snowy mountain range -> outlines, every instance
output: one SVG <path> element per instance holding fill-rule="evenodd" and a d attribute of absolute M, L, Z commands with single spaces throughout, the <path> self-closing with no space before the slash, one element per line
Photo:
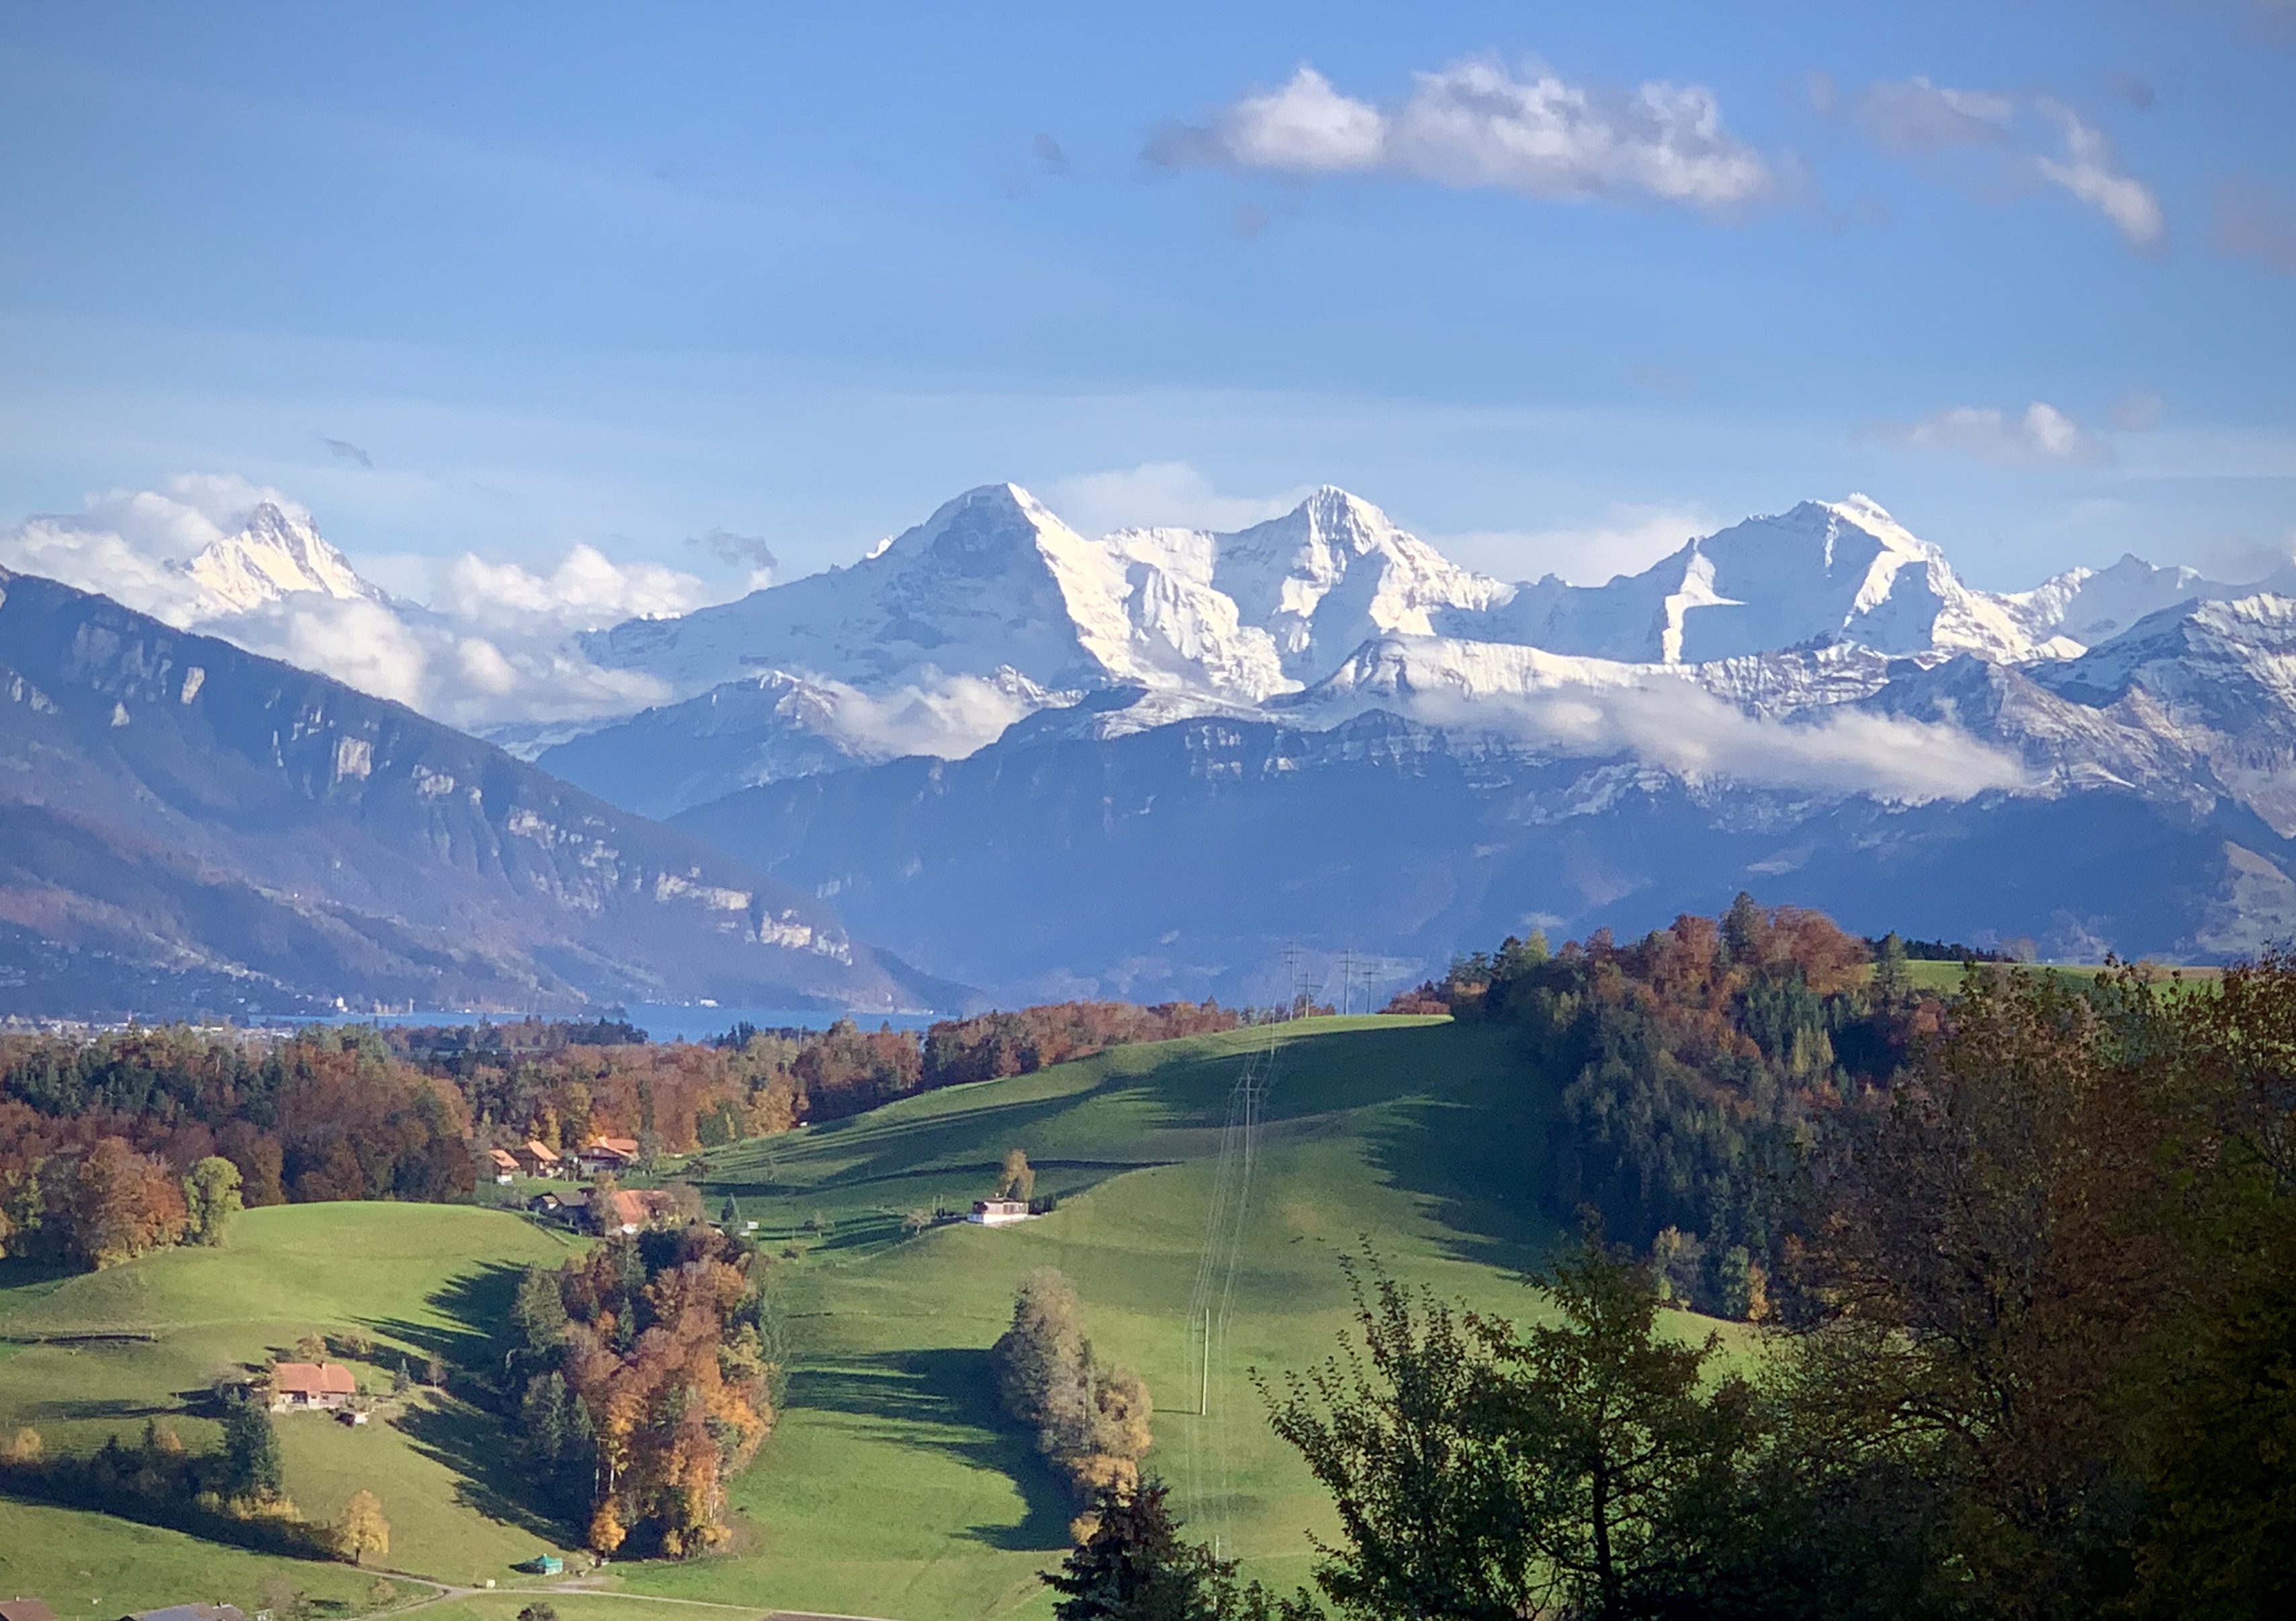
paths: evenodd
<path fill-rule="evenodd" d="M 633 620 L 583 639 L 597 665 L 659 681 L 684 697 L 542 753 L 541 763 L 617 801 L 668 815 L 747 786 L 918 753 L 962 758 L 1034 712 L 1027 736 L 1110 737 L 1190 718 L 1266 716 L 1324 727 L 1374 708 L 1553 746 L 1599 742 L 1613 728 L 1559 709 L 1563 698 L 1595 699 L 1603 713 L 1687 704 L 1685 684 L 1745 717 L 1839 728 L 1849 711 L 1906 720 L 1914 743 L 1948 716 L 1877 700 L 1885 689 L 1963 655 L 1995 668 L 2032 670 L 2077 659 L 2150 615 L 2186 602 L 2229 600 L 2284 581 L 2243 588 L 2128 557 L 2101 573 L 2076 569 L 2020 594 L 1984 593 L 1963 583 L 1939 548 L 1910 534 L 1871 499 L 1808 503 L 1694 539 L 1643 572 L 1588 587 L 1550 577 L 1513 585 L 1455 565 L 1364 500 L 1327 487 L 1283 516 L 1235 533 L 1136 528 L 1087 541 L 1017 486 L 970 490 L 861 561 L 676 618 Z M 2005 762 L 2049 753 L 2030 737 L 1955 729 L 1998 748 L 1991 762 L 1938 788 L 2017 786 Z M 1885 771 L 1877 789 L 1918 799 L 1922 783 Z"/>
<path fill-rule="evenodd" d="M 855 927 L 934 970 L 1042 995 L 1093 987 L 1135 995 L 1246 994 L 1286 945 L 1368 951 L 1408 975 L 1458 946 L 1529 926 L 1641 928 L 1741 888 L 1826 906 L 1857 926 L 2035 941 L 2041 950 L 2215 958 L 2296 930 L 2296 571 L 2240 585 L 2130 558 L 2005 594 L 1969 586 L 1943 553 L 1861 495 L 1747 520 L 1602 585 L 1504 581 L 1456 566 L 1360 498 L 1325 487 L 1282 517 L 1235 533 L 1133 528 L 1087 540 L 1016 486 L 971 490 L 858 563 L 677 618 L 628 623 L 585 639 L 593 661 L 657 680 L 686 696 L 542 753 L 538 763 L 615 801 L 674 820 L 753 864 L 836 901 Z M 1039 896 L 1056 915 L 985 940 L 979 922 L 998 893 Z M 902 708 L 947 720 L 892 736 L 881 717 Z"/>
<path fill-rule="evenodd" d="M 1456 948 L 1523 929 L 1642 929 L 1738 890 L 1827 907 L 1854 927 L 2033 941 L 2045 952 L 2219 958 L 2296 931 L 2296 568 L 2242 585 L 2129 558 L 2005 594 L 1971 587 L 1940 551 L 1860 495 L 1746 520 L 1600 585 L 1500 579 L 1458 566 L 1359 497 L 1326 487 L 1283 516 L 1235 532 L 1134 528 L 1088 539 L 1015 485 L 968 491 L 855 563 L 715 605 L 584 629 L 578 616 L 526 623 L 481 570 L 457 621 L 374 592 L 300 514 L 272 505 L 168 569 L 160 584 L 202 628 L 301 663 L 279 626 L 356 626 L 378 615 L 430 650 L 428 713 L 490 692 L 488 735 L 562 781 L 685 831 L 814 899 L 922 972 L 1015 995 L 1275 995 L 1264 975 L 1288 946 L 1367 955 L 1388 978 L 1416 978 Z M 329 641 L 330 673 L 387 698 L 387 667 L 371 682 Z M 37 569 L 44 534 L 28 525 L 1 560 Z M 520 649 L 516 670 L 472 624 Z"/>

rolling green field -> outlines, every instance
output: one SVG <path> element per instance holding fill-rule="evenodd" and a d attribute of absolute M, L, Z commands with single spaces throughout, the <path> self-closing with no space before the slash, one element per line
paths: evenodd
<path fill-rule="evenodd" d="M 1907 962 L 1908 978 L 1916 987 L 1948 995 L 1959 989 L 1964 975 L 1964 965 L 1955 962 L 1916 960 Z M 2214 966 L 2168 966 L 2144 962 L 2148 978 L 2167 989 L 2177 984 L 2211 985 L 2223 972 Z M 2102 963 L 2035 963 L 2025 965 L 2031 972 L 2059 974 L 2073 979 L 2090 980 L 2107 970 Z"/>
<path fill-rule="evenodd" d="M 1056 1265 L 1077 1283 L 1097 1349 L 1145 1374 L 1159 1408 L 1152 1466 L 1166 1477 L 1194 1532 L 1244 1560 L 1246 1574 L 1289 1585 L 1306 1579 L 1308 1529 L 1332 1530 L 1330 1509 L 1304 1470 L 1271 1434 L 1245 1371 L 1303 1367 L 1331 1351 L 1349 1312 L 1338 1257 L 1369 1240 L 1398 1273 L 1522 1317 L 1540 1307 L 1516 1277 L 1553 1238 L 1526 1175 L 1553 1100 L 1503 1061 L 1504 1034 L 1438 1020 L 1353 1018 L 1284 1027 L 1259 1148 L 1227 1355 L 1214 1362 L 1210 1415 L 1198 1412 L 1205 1376 L 1188 1321 L 1230 1087 L 1264 1033 L 1250 1031 L 1118 1051 L 1037 1075 L 924 1094 L 858 1118 L 711 1154 L 707 1194 L 712 1215 L 730 1191 L 775 1252 L 804 1248 L 783 1276 L 796 1367 L 781 1426 L 735 1494 L 750 1543 L 732 1558 L 630 1574 L 631 1589 L 671 1596 L 766 1598 L 777 1606 L 916 1618 L 1049 1613 L 1035 1574 L 1059 1560 L 1071 1505 L 1021 1441 L 998 1422 L 984 1352 L 1006 1324 L 1013 1284 L 1032 1266 Z M 945 1225 L 904 1240 L 903 1214 L 981 1197 L 1006 1148 L 1023 1147 L 1060 1205 L 1051 1216 L 1013 1229 Z"/>
<path fill-rule="evenodd" d="M 19 1282 L 0 1267 L 0 1434 L 31 1425 L 53 1451 L 91 1452 L 112 1433 L 133 1442 L 148 1419 L 169 1426 L 195 1451 L 213 1446 L 219 1430 L 205 1398 L 216 1374 L 288 1349 L 303 1333 L 361 1331 L 377 1341 L 374 1361 L 352 1366 L 371 1389 L 387 1393 L 398 1355 L 447 1351 L 495 1313 L 525 1264 L 562 1260 L 570 1242 L 509 1214 L 424 1204 L 321 1204 L 250 1210 L 239 1218 L 226 1248 L 168 1250 L 102 1273 Z M 496 1576 L 544 1544 L 507 1496 L 494 1423 L 464 1403 L 429 1391 L 383 1420 L 353 1429 L 316 1412 L 278 1418 L 288 1494 L 308 1519 L 333 1519 L 355 1490 L 380 1495 L 392 1529 L 391 1566 L 462 1581 Z M 257 1556 L 123 1520 L 0 1500 L 0 1585 L 41 1593 L 63 1615 L 71 1608 L 109 1616 L 184 1597 L 249 1601 L 263 1572 L 288 1566 L 314 1596 L 357 1599 L 372 1580 L 346 1568 Z M 58 1521 L 71 1526 L 66 1536 L 41 1530 Z"/>
<path fill-rule="evenodd" d="M 1505 1060 L 1505 1033 L 1434 1019 L 1312 1019 L 1278 1027 L 1225 1344 L 1206 1370 L 1201 1330 L 1189 1322 L 1231 1089 L 1268 1033 L 1255 1029 L 1116 1051 L 1037 1074 L 919 1095 L 863 1117 L 713 1150 L 701 1172 L 712 1216 L 730 1194 L 770 1254 L 792 1376 L 775 1431 L 734 1492 L 736 1546 L 693 1563 L 621 1565 L 610 1578 L 622 1595 L 584 1609 L 641 1621 L 640 1596 L 933 1621 L 1050 1613 L 1036 1573 L 1058 1562 L 1075 1504 L 996 1410 L 986 1360 L 1022 1273 L 1053 1264 L 1075 1281 L 1100 1355 L 1141 1370 L 1158 1406 L 1151 1467 L 1167 1478 L 1191 1527 L 1258 1576 L 1289 1586 L 1307 1577 L 1309 1529 L 1331 1530 L 1330 1510 L 1302 1467 L 1271 1435 L 1247 1371 L 1300 1368 L 1329 1353 L 1349 1313 L 1339 1257 L 1370 1241 L 1398 1273 L 1522 1318 L 1541 1309 L 1518 1276 L 1552 1238 L 1532 1176 L 1553 1097 Z M 519 1266 L 562 1257 L 567 1241 L 503 1213 L 418 1206 L 334 1204 L 250 1212 L 224 1252 L 174 1251 L 94 1276 L 0 1288 L 0 1424 L 35 1422 L 53 1445 L 91 1445 L 205 1385 L 218 1362 L 253 1359 L 312 1329 L 357 1327 L 394 1346 L 446 1346 L 495 1314 Z M 393 1526 L 391 1565 L 459 1582 L 495 1576 L 540 1544 L 509 1499 L 491 1420 L 434 1396 L 412 1413 L 357 1430 L 302 1415 L 284 1418 L 291 1494 L 320 1518 L 361 1485 L 379 1492 Z M 904 1224 L 909 1213 L 969 1208 L 1010 1147 L 1025 1149 L 1056 1209 L 1016 1228 Z M 0 1563 L 0 1584 L 45 1592 L 62 1612 L 87 1597 L 55 1573 L 103 1566 L 35 1555 L 25 1574 Z M 83 1550 L 168 1535 L 89 1515 L 67 1515 Z M 215 1598 L 253 1580 L 249 1555 L 213 1551 Z M 44 1510 L 0 1502 L 0 1548 L 12 1551 Z M 150 1341 L 22 1345 L 35 1334 L 151 1331 Z M 497 1621 L 517 1607 L 491 1594 L 436 1609 Z M 205 1445 L 211 1427 L 183 1419 L 184 1438 Z M 342 1569 L 337 1588 L 348 1599 L 365 1580 Z"/>

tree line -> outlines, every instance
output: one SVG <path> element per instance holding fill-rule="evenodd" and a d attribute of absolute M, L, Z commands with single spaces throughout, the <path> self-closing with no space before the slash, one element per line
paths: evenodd
<path fill-rule="evenodd" d="M 182 1241 L 216 1241 L 236 1208 L 342 1199 L 467 1200 L 478 1182 L 472 1150 L 536 1141 L 567 1153 L 603 1135 L 634 1139 L 644 1161 L 864 1111 L 917 1090 L 1025 1072 L 1119 1044 L 1233 1027 L 1242 1016 L 1215 1004 L 1070 1003 L 939 1022 L 923 1032 L 865 1029 L 845 1019 L 819 1032 L 738 1032 L 738 1042 L 652 1044 L 624 1021 L 528 1021 L 455 1027 L 316 1027 L 280 1040 L 167 1027 L 71 1036 L 0 1036 L 0 1254 L 86 1266 L 103 1266 Z"/>
<path fill-rule="evenodd" d="M 1040 1454 L 1057 1470 L 1084 1506 L 1108 1492 L 1127 1499 L 1139 1485 L 1139 1464 L 1150 1449 L 1152 1404 L 1144 1379 L 1128 1368 L 1102 1363 L 1084 1329 L 1080 1305 L 1070 1279 L 1049 1265 L 1030 1271 L 1017 1288 L 1011 1326 L 991 1348 L 989 1362 L 1001 1403 L 1009 1415 L 1029 1432 Z M 1088 1510 L 1070 1527 L 1079 1541 L 1090 1535 L 1095 1520 Z"/>

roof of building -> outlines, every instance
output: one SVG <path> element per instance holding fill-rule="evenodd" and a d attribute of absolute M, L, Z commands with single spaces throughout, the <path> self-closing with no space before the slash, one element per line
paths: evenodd
<path fill-rule="evenodd" d="M 529 1139 L 524 1145 L 527 1151 L 535 1158 L 544 1161 L 554 1161 L 560 1158 L 556 1150 L 537 1141 Z"/>
<path fill-rule="evenodd" d="M 585 1153 L 603 1152 L 635 1159 L 638 1153 L 638 1143 L 635 1138 L 599 1136 L 592 1139 L 581 1151 Z"/>
<path fill-rule="evenodd" d="M 10 1600 L 0 1601 L 0 1621 L 56 1621 L 53 1613 L 44 1601 L 35 1597 L 19 1595 Z"/>
<path fill-rule="evenodd" d="M 668 1192 L 658 1190 L 620 1190 L 612 1194 L 612 1206 L 617 1221 L 623 1225 L 638 1225 L 675 1214 L 677 1202 Z"/>
<path fill-rule="evenodd" d="M 1000 1210 L 1013 1210 L 1026 1212 L 1029 1208 L 1029 1200 L 999 1198 L 976 1200 L 973 1208 L 976 1211 Z"/>
<path fill-rule="evenodd" d="M 235 1606 L 223 1603 L 183 1603 L 135 1613 L 126 1621 L 247 1621 L 244 1613 Z"/>
<path fill-rule="evenodd" d="M 514 1169 L 519 1162 L 511 1152 L 499 1148 L 496 1148 L 488 1150 L 488 1156 L 491 1162 L 499 1167 Z"/>
<path fill-rule="evenodd" d="M 356 1393 L 356 1383 L 350 1369 L 337 1363 L 281 1363 L 275 1371 L 275 1386 L 281 1394 L 310 1396 L 327 1395 L 352 1395 Z"/>

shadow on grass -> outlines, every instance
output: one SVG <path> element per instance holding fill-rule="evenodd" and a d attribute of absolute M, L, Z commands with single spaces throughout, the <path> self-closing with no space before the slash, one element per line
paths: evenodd
<path fill-rule="evenodd" d="M 136 1420 L 179 1415 L 184 1410 L 172 1402 L 155 1403 L 125 1398 L 37 1401 L 27 1404 L 20 1409 L 24 1420 L 34 1424 L 78 1420 Z"/>
<path fill-rule="evenodd" d="M 876 1110 L 816 1126 L 802 1143 L 774 1155 L 774 1175 L 767 1177 L 763 1150 L 712 1170 L 706 1185 L 716 1195 L 730 1192 L 788 1197 L 818 1196 L 855 1185 L 917 1175 L 944 1175 L 965 1170 L 975 1157 L 992 1170 L 1017 1134 L 1070 1110 L 1103 1091 L 1104 1085 L 1046 1099 L 1021 1100 L 908 1118 L 886 1119 Z M 842 1167 L 816 1180 L 800 1180 L 814 1159 L 849 1159 Z"/>
<path fill-rule="evenodd" d="M 532 1504 L 528 1499 L 534 1487 L 530 1473 L 518 1460 L 509 1435 L 494 1417 L 464 1400 L 447 1395 L 409 1405 L 390 1420 L 422 1455 L 447 1468 L 456 1478 L 456 1503 L 549 1542 L 566 1543 L 573 1529 Z"/>
<path fill-rule="evenodd" d="M 791 1404 L 870 1420 L 873 1437 L 911 1449 L 953 1457 L 971 1467 L 1004 1474 L 1016 1485 L 1026 1508 L 1018 1526 L 972 1526 L 964 1535 L 1003 1551 L 1058 1551 L 1070 1547 L 1068 1529 L 1075 1507 L 1066 1489 L 998 1404 L 987 1351 L 965 1348 L 884 1352 L 800 1371 L 791 1377 Z"/>
<path fill-rule="evenodd" d="M 456 1502 L 546 1540 L 565 1541 L 570 1528 L 532 1502 L 535 1483 L 517 1459 L 508 1430 L 496 1417 L 462 1396 L 444 1393 L 409 1404 L 390 1420 L 422 1456 L 446 1467 L 456 1478 Z M 503 1373 L 503 1333 L 526 1268 L 511 1263 L 492 1263 L 451 1279 L 425 1300 L 445 1322 L 417 1322 L 398 1318 L 365 1319 L 365 1327 L 446 1362 L 457 1371 L 454 1384 L 495 1400 Z"/>
<path fill-rule="evenodd" d="M 505 1323 L 526 1268 L 497 1261 L 451 1279 L 426 1300 L 447 1321 L 443 1322 L 390 1318 L 362 1319 L 365 1327 L 463 1369 L 489 1375 L 498 1371 L 501 1330 Z"/>

